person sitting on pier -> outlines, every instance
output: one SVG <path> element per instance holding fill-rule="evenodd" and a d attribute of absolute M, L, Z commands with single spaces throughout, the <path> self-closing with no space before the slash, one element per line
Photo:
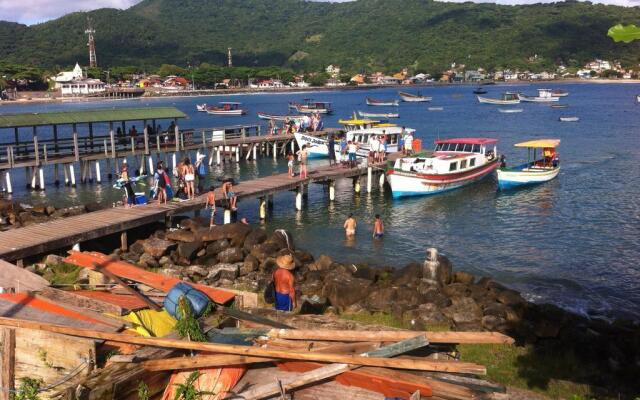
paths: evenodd
<path fill-rule="evenodd" d="M 276 257 L 276 263 L 278 267 L 273 276 L 275 291 L 275 309 L 279 311 L 285 311 L 289 312 L 294 310 L 297 306 L 297 302 L 295 292 L 295 278 L 291 271 L 295 268 L 295 262 L 291 254 L 287 254 Z"/>
<path fill-rule="evenodd" d="M 233 190 L 233 180 L 229 179 L 223 183 L 221 188 L 224 196 L 228 203 L 228 207 L 233 211 L 238 211 L 236 206 L 237 202 L 237 197 Z"/>
<path fill-rule="evenodd" d="M 212 184 L 209 189 L 207 196 L 205 205 L 205 209 L 210 209 L 210 228 L 214 226 L 215 224 L 216 205 L 215 201 L 215 188 Z"/>

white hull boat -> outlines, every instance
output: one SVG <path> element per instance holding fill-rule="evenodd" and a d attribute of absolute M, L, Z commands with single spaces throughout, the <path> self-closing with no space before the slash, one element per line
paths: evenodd
<path fill-rule="evenodd" d="M 510 105 L 519 104 L 520 100 L 516 93 L 504 93 L 501 99 L 490 98 L 481 96 L 476 96 L 480 104 L 506 105 Z"/>
<path fill-rule="evenodd" d="M 538 89 L 538 96 L 529 96 L 518 94 L 518 97 L 521 101 L 526 102 L 546 103 L 549 102 L 558 102 L 560 98 L 554 95 L 552 90 L 548 89 Z"/>
<path fill-rule="evenodd" d="M 579 121 L 579 117 L 561 117 L 560 116 L 559 121 L 564 122 L 577 122 Z"/>
<path fill-rule="evenodd" d="M 205 103 L 201 105 L 196 105 L 196 108 L 198 112 L 206 112 L 207 110 L 207 104 Z"/>
<path fill-rule="evenodd" d="M 399 113 L 370 113 L 368 112 L 358 111 L 358 113 L 361 117 L 368 118 L 399 118 Z"/>
<path fill-rule="evenodd" d="M 502 109 L 503 108 L 497 110 L 502 113 L 520 113 L 524 110 L 520 108 Z"/>
<path fill-rule="evenodd" d="M 510 168 L 502 167 L 497 170 L 498 185 L 501 190 L 511 189 L 519 187 L 547 182 L 555 178 L 560 173 L 560 167 L 556 148 L 560 143 L 560 139 L 539 139 L 515 144 L 516 147 L 522 147 L 527 148 L 529 159 L 526 163 Z M 537 150 L 541 150 L 539 154 Z"/>
<path fill-rule="evenodd" d="M 399 106 L 399 101 L 397 100 L 389 101 L 385 101 L 377 100 L 369 98 L 366 98 L 366 104 L 370 106 Z"/>
<path fill-rule="evenodd" d="M 407 102 L 428 102 L 432 100 L 432 97 L 428 96 L 423 96 L 419 94 L 417 95 L 409 93 L 403 92 L 399 92 L 399 95 L 402 101 Z"/>

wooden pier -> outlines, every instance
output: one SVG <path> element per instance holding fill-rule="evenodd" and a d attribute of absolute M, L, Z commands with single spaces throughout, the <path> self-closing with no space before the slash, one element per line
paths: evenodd
<path fill-rule="evenodd" d="M 206 199 L 204 194 L 192 200 L 170 202 L 165 205 L 155 203 L 127 208 L 113 208 L 10 230 L 0 233 L 0 259 L 12 261 L 71 247 L 82 242 L 122 232 L 122 239 L 126 244 L 126 231 L 133 228 L 160 221 L 165 221 L 173 215 L 203 209 Z M 263 177 L 239 183 L 233 187 L 238 199 L 245 198 L 258 197 L 260 201 L 260 219 L 266 218 L 267 204 L 274 193 L 284 191 L 295 191 L 295 207 L 300 210 L 303 206 L 302 198 L 309 183 L 320 183 L 329 185 L 329 200 L 335 200 L 335 183 L 337 179 L 349 178 L 353 179 L 355 193 L 360 192 L 360 179 L 366 175 L 366 191 L 371 192 L 374 180 L 374 175 L 378 175 L 381 189 L 384 182 L 383 164 L 361 166 L 351 169 L 340 166 L 327 166 L 309 170 L 307 179 L 292 178 L 286 173 Z M 219 205 L 224 207 L 223 195 L 218 188 L 216 195 Z M 224 213 L 225 223 L 230 222 L 231 211 L 225 208 Z M 400 154 L 393 154 L 388 158 L 395 159 Z"/>

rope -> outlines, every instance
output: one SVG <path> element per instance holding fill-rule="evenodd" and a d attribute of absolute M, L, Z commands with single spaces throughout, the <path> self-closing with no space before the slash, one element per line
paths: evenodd
<path fill-rule="evenodd" d="M 38 388 L 38 394 L 52 389 L 65 383 L 74 377 L 80 372 L 88 365 L 90 364 L 90 360 L 85 360 L 73 369 L 66 375 L 56 382 L 49 385 L 43 388 Z M 13 389 L 2 387 L 0 387 L 0 392 L 6 392 L 15 394 L 20 393 L 20 389 Z"/>

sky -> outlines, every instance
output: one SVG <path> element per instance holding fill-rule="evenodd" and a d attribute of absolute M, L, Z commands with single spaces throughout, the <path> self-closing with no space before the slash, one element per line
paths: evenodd
<path fill-rule="evenodd" d="M 0 0 L 0 20 L 18 22 L 30 25 L 47 21 L 75 11 L 86 11 L 94 9 L 107 7 L 114 8 L 125 9 L 141 0 L 26 0 Z M 529 4 L 541 2 L 552 2 L 548 0 L 473 0 L 476 2 L 493 2 L 501 4 Z M 640 0 L 595 0 L 594 2 L 627 6 L 640 6 Z M 462 2 L 467 0 L 446 0 L 449 1 Z M 330 1 L 346 1 L 344 0 L 327 0 Z"/>

